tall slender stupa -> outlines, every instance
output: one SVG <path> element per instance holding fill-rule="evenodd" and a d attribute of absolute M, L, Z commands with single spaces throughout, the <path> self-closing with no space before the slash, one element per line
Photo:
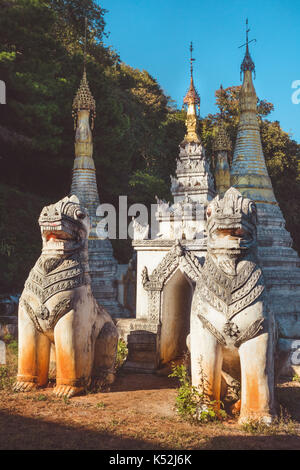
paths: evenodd
<path fill-rule="evenodd" d="M 241 65 L 241 72 L 244 76 L 239 98 L 240 117 L 231 170 L 231 185 L 237 188 L 243 195 L 256 201 L 258 214 L 258 253 L 264 272 L 265 279 L 270 295 L 270 299 L 279 327 L 279 337 L 290 341 L 300 336 L 300 260 L 297 254 L 292 248 L 292 239 L 285 227 L 285 221 L 275 197 L 270 178 L 267 169 L 261 143 L 260 130 L 257 114 L 257 98 L 252 79 L 252 75 L 255 71 L 255 66 L 249 52 L 248 21 L 246 21 L 246 53 Z"/>
<path fill-rule="evenodd" d="M 176 176 L 170 176 L 171 180 L 171 191 L 175 203 L 171 205 L 164 202 L 158 203 L 157 214 L 157 219 L 161 236 L 181 239 L 198 240 L 201 232 L 201 240 L 204 236 L 205 226 L 205 209 L 209 202 L 215 196 L 214 183 L 213 177 L 210 170 L 210 164 L 198 132 L 198 114 L 197 112 L 200 108 L 200 97 L 194 84 L 193 73 L 193 46 L 191 42 L 190 47 L 190 85 L 184 98 L 183 103 L 187 110 L 185 125 L 186 125 L 186 132 L 183 140 L 179 146 L 179 156 L 177 157 Z"/>
<path fill-rule="evenodd" d="M 97 185 L 95 165 L 93 158 L 93 145 L 91 127 L 93 130 L 94 119 L 96 115 L 96 105 L 87 81 L 85 61 L 83 75 L 80 85 L 73 102 L 72 114 L 74 119 L 75 135 L 75 159 L 73 167 L 71 190 L 70 194 L 75 194 L 80 200 L 84 206 L 88 209 L 91 220 L 91 230 L 88 242 L 89 262 L 90 272 L 93 292 L 96 299 L 113 317 L 117 317 L 128 316 L 128 312 L 120 304 L 117 299 L 117 276 L 118 264 L 113 255 L 113 249 L 109 239 L 99 239 L 96 232 L 97 225 L 101 219 L 96 213 L 100 202 Z"/>

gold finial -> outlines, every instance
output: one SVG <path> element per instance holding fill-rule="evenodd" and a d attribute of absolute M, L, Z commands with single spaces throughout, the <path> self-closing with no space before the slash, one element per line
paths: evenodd
<path fill-rule="evenodd" d="M 191 55 L 190 60 L 190 69 L 191 77 L 190 86 L 188 91 L 184 98 L 183 102 L 187 107 L 187 113 L 186 124 L 187 132 L 184 139 L 183 143 L 188 142 L 195 142 L 200 143 L 200 138 L 197 132 L 197 116 L 196 107 L 198 107 L 198 112 L 200 108 L 200 98 L 195 88 L 193 78 L 193 63 L 195 60 L 192 56 L 193 48 L 192 41 L 190 47 L 190 51 Z"/>
<path fill-rule="evenodd" d="M 193 47 L 192 43 L 191 41 L 190 48 L 190 56 L 191 54 L 190 61 L 190 72 L 191 76 L 190 85 L 188 91 L 183 100 L 183 103 L 186 105 L 193 104 L 197 106 L 198 106 L 198 111 L 200 107 L 200 98 L 198 94 L 194 85 L 193 76 L 193 62 L 196 60 L 192 57 Z"/>
<path fill-rule="evenodd" d="M 93 129 L 94 124 L 94 120 L 96 116 L 96 103 L 91 93 L 87 79 L 86 72 L 86 45 L 87 39 L 86 41 L 87 33 L 87 18 L 85 18 L 85 34 L 84 53 L 84 57 L 83 76 L 81 80 L 80 86 L 77 92 L 73 101 L 72 110 L 72 114 L 74 121 L 74 127 L 76 128 L 78 112 L 81 110 L 86 110 L 90 111 L 91 119 L 91 128 Z"/>
<path fill-rule="evenodd" d="M 91 128 L 93 129 L 94 120 L 96 116 L 96 104 L 94 99 L 89 88 L 89 87 L 86 75 L 86 71 L 84 70 L 82 79 L 78 90 L 73 101 L 72 111 L 72 115 L 75 121 L 75 126 L 76 128 L 77 115 L 80 110 L 89 110 L 91 114 L 91 121 L 92 119 Z"/>

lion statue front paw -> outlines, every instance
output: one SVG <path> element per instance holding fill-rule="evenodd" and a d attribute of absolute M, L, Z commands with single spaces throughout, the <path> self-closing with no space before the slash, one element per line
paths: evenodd
<path fill-rule="evenodd" d="M 79 394 L 83 393 L 84 389 L 83 387 L 79 387 L 66 385 L 59 385 L 54 388 L 54 392 L 53 392 L 57 397 L 61 398 L 65 397 L 66 398 L 72 398 L 70 397 L 81 395 Z"/>

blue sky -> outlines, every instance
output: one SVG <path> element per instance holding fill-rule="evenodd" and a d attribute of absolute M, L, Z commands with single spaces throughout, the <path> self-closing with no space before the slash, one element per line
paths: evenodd
<path fill-rule="evenodd" d="M 164 91 L 181 106 L 183 97 L 189 85 L 189 43 L 193 40 L 194 48 L 194 77 L 196 86 L 201 98 L 201 116 L 216 111 L 214 93 L 221 83 L 225 87 L 240 84 L 240 65 L 243 58 L 244 50 L 237 47 L 245 42 L 245 21 L 248 16 L 250 29 L 249 39 L 256 38 L 257 42 L 250 45 L 250 52 L 256 66 L 256 79 L 254 83 L 258 97 L 272 102 L 276 109 L 268 118 L 272 120 L 279 120 L 283 129 L 291 134 L 294 139 L 300 142 L 300 106 L 292 103 L 291 96 L 294 91 L 291 87 L 293 81 L 300 80 L 300 0 L 140 0 L 98 0 L 99 4 L 109 12 L 105 15 L 107 25 L 105 30 L 111 34 L 104 42 L 118 52 L 122 60 L 133 67 L 146 70 L 157 79 Z"/>

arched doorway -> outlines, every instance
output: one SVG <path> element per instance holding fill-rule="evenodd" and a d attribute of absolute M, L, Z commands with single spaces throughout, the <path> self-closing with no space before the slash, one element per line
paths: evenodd
<path fill-rule="evenodd" d="M 162 309 L 161 324 L 160 347 L 160 363 L 165 364 L 176 358 L 183 356 L 187 349 L 186 342 L 186 338 L 190 330 L 190 314 L 193 291 L 192 283 L 180 269 L 177 269 L 164 285 L 162 295 Z"/>

